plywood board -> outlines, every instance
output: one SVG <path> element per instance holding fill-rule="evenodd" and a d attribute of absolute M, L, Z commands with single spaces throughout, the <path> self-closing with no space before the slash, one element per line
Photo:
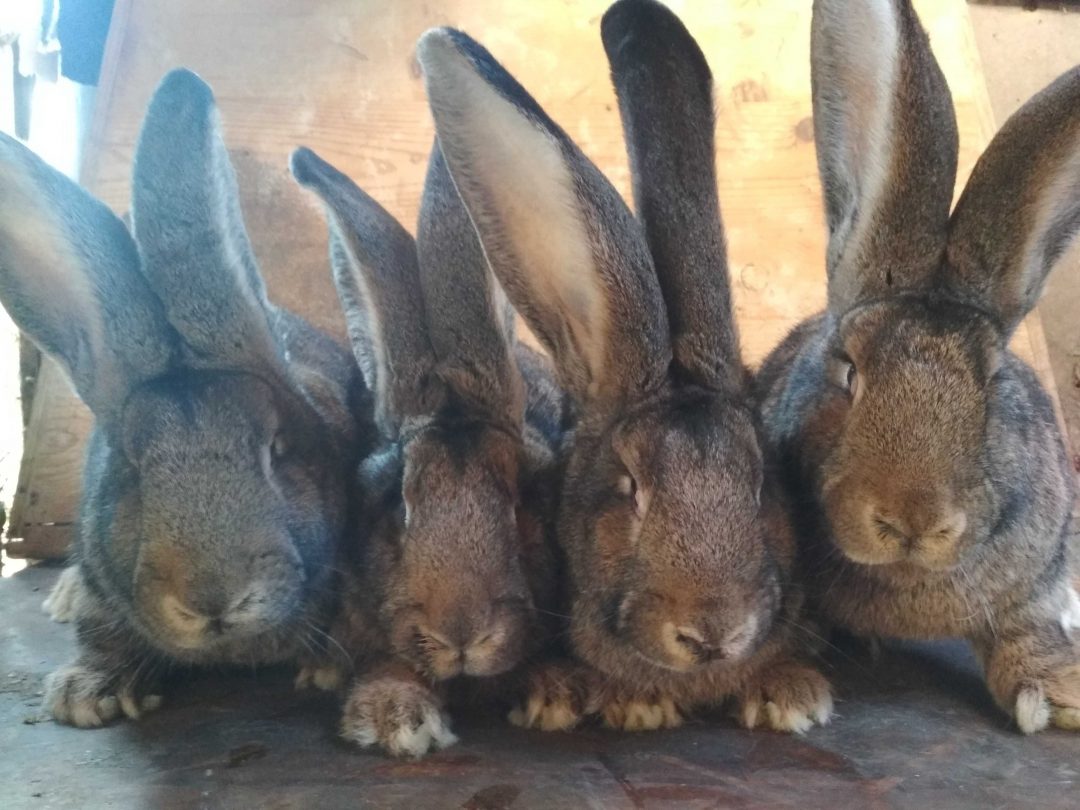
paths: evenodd
<path fill-rule="evenodd" d="M 180 2 L 119 3 L 85 184 L 119 212 L 127 207 L 131 158 L 143 111 L 154 86 L 169 67 L 186 66 L 198 71 L 215 89 L 238 168 L 245 212 L 272 297 L 332 331 L 343 333 L 325 262 L 325 231 L 318 211 L 292 185 L 285 169 L 288 153 L 305 143 L 353 177 L 410 228 L 415 221 L 432 129 L 412 45 L 427 27 L 447 24 L 461 27 L 482 41 L 533 93 L 625 195 L 630 187 L 618 113 L 599 36 L 599 21 L 608 0 L 514 3 L 491 0 L 445 0 L 423 3 L 380 0 L 187 0 Z M 824 303 L 824 228 L 813 144 L 808 63 L 810 3 L 775 0 L 712 3 L 672 2 L 711 60 L 716 82 L 717 156 L 722 208 L 729 240 L 736 309 L 748 360 L 757 363 L 794 323 Z M 34 411 L 15 530 L 25 538 L 24 553 L 54 553 L 74 518 L 85 415 L 61 385 L 42 386 Z M 916 3 L 953 91 L 959 122 L 962 180 L 995 129 L 964 0 L 925 0 Z M 1019 332 L 1015 347 L 1052 386 L 1039 329 Z"/>

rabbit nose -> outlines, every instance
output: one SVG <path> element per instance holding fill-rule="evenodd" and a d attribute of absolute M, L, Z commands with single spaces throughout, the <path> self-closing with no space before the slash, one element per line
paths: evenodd
<path fill-rule="evenodd" d="M 699 663 L 725 658 L 726 654 L 723 649 L 714 645 L 703 632 L 693 625 L 683 625 L 675 628 L 675 642 L 679 645 L 695 660 Z"/>
<path fill-rule="evenodd" d="M 728 638 L 719 639 L 715 633 L 710 633 L 702 629 L 700 624 L 685 624 L 674 628 L 669 649 L 679 658 L 688 663 L 697 664 L 702 664 L 725 659 L 731 656 L 731 650 Z"/>
<path fill-rule="evenodd" d="M 921 543 L 939 543 L 948 544 L 956 541 L 965 531 L 967 522 L 966 513 L 962 510 L 933 503 L 920 502 L 913 504 L 900 515 L 879 514 L 874 517 L 880 526 L 903 543 L 905 550 L 909 551 Z"/>

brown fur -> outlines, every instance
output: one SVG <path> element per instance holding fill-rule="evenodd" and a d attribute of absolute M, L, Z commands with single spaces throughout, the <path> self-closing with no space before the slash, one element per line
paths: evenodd
<path fill-rule="evenodd" d="M 555 659 L 540 665 L 527 679 L 525 704 L 511 719 L 539 728 L 566 728 L 588 712 L 626 730 L 673 725 L 696 706 L 779 699 L 784 709 L 762 720 L 777 729 L 800 730 L 827 719 L 832 705 L 828 685 L 816 671 L 793 660 L 799 655 L 801 590 L 792 580 L 794 545 L 784 505 L 762 453 L 731 312 L 712 164 L 711 76 L 700 50 L 675 16 L 657 3 L 629 0 L 614 5 L 601 26 L 623 112 L 641 224 L 634 220 L 617 193 L 567 136 L 484 48 L 457 31 L 428 32 L 417 47 L 446 160 L 496 274 L 512 301 L 550 350 L 579 414 L 569 448 L 557 530 L 570 576 L 570 639 L 575 657 L 586 666 Z M 519 237 L 518 211 L 548 210 L 549 199 L 566 197 L 558 238 L 583 241 L 572 253 L 591 258 L 570 278 L 541 246 Z M 533 162 L 553 167 L 545 179 L 530 175 Z M 500 157 L 497 173 L 484 157 L 521 154 L 517 162 Z M 583 289 L 590 307 L 577 306 Z"/>
<path fill-rule="evenodd" d="M 354 533 L 358 574 L 349 578 L 341 615 L 331 634 L 348 654 L 357 676 L 346 700 L 343 736 L 365 745 L 378 745 L 393 754 L 421 755 L 448 737 L 447 719 L 433 708 L 443 706 L 441 682 L 461 676 L 491 679 L 509 672 L 543 643 L 545 619 L 536 612 L 553 595 L 552 510 L 561 403 L 549 365 L 523 345 L 510 349 L 511 324 L 436 143 L 428 173 L 417 243 L 361 190 L 309 152 L 294 156 L 294 174 L 324 197 L 348 254 L 337 257 L 336 278 L 360 355 L 378 359 L 360 365 L 374 371 L 373 387 L 383 403 L 384 446 L 362 464 L 357 485 L 366 502 Z M 384 302 L 409 300 L 422 319 L 401 324 Z M 404 386 L 396 370 L 406 368 L 414 384 Z M 399 725 L 425 718 L 417 731 Z M 397 245 L 371 245 L 382 237 Z"/>

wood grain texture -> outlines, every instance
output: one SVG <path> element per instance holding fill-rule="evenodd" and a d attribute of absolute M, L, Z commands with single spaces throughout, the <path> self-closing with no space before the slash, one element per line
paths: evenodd
<path fill-rule="evenodd" d="M 389 0 L 199 0 L 135 3 L 121 0 L 110 46 L 84 183 L 118 212 L 127 208 L 132 153 L 146 102 L 165 70 L 181 65 L 195 69 L 214 87 L 238 171 L 245 215 L 272 297 L 339 336 L 344 333 L 325 258 L 325 230 L 319 210 L 294 186 L 285 169 L 289 152 L 298 144 L 308 145 L 345 171 L 411 228 L 415 222 L 432 127 L 412 46 L 427 27 L 449 24 L 463 28 L 481 41 L 519 78 L 628 198 L 629 178 L 616 105 L 599 36 L 599 21 L 608 0 L 541 0 L 513 4 L 491 0 L 432 0 L 420 3 Z M 785 0 L 735 0 L 721 4 L 676 0 L 670 3 L 697 38 L 711 62 L 716 82 L 718 172 L 722 210 L 728 236 L 737 315 L 748 360 L 757 363 L 794 323 L 824 305 L 824 225 L 813 143 L 808 63 L 810 3 Z M 66 524 L 73 522 L 86 414 L 60 386 L 42 387 L 34 410 L 14 533 L 32 544 L 37 527 Z M 959 121 L 962 181 L 995 128 L 968 13 L 964 0 L 924 0 L 916 3 L 953 92 Z M 1053 387 L 1040 331 L 1021 329 L 1015 347 Z M 57 430 L 64 441 L 42 439 Z"/>

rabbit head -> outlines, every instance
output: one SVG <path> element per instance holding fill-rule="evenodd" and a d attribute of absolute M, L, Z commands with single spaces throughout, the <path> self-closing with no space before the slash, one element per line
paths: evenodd
<path fill-rule="evenodd" d="M 816 144 L 828 225 L 828 309 L 818 352 L 794 373 L 822 381 L 820 399 L 803 432 L 812 448 L 813 472 L 827 519 L 840 550 L 852 561 L 865 564 L 909 563 L 921 569 L 948 570 L 995 528 L 1004 506 L 990 469 L 1009 443 L 1000 441 L 1003 432 L 1022 431 L 1007 340 L 1040 295 L 1048 272 L 1080 228 L 1080 68 L 1063 75 L 1007 121 L 980 159 L 950 217 L 957 163 L 957 129 L 950 93 L 909 0 L 852 3 L 818 0 L 813 8 L 812 77 Z M 1008 463 L 1030 468 L 1058 465 L 1057 450 L 1042 459 L 1013 459 Z M 1056 434 L 1052 413 L 1039 418 Z"/>
<path fill-rule="evenodd" d="M 316 382 L 321 372 L 290 365 L 273 325 L 291 316 L 270 306 L 241 219 L 236 185 L 210 89 L 196 75 L 179 69 L 165 77 L 150 103 L 137 149 L 133 180 L 132 235 L 110 210 L 10 138 L 0 138 L 0 297 L 18 325 L 65 368 L 79 395 L 96 417 L 86 465 L 80 535 L 81 572 L 89 591 L 129 622 L 150 646 L 191 662 L 279 658 L 297 642 L 316 602 L 322 601 L 345 516 L 345 494 L 341 479 L 357 435 L 345 404 L 352 362 L 342 350 L 336 360 L 345 377 L 325 376 L 312 393 L 295 380 L 301 374 Z"/>
<path fill-rule="evenodd" d="M 711 76 L 701 52 L 678 19 L 656 3 L 621 3 L 604 17 L 603 36 L 618 93 L 630 154 L 639 223 L 605 177 L 513 77 L 482 46 L 458 31 L 438 28 L 425 34 L 418 47 L 438 134 L 452 175 L 493 269 L 512 302 L 552 355 L 561 382 L 575 402 L 577 420 L 563 485 L 559 529 L 572 577 L 572 632 L 578 653 L 603 669 L 692 670 L 716 661 L 737 662 L 751 655 L 767 634 L 780 600 L 781 570 L 759 517 L 764 468 L 730 306 L 724 242 L 715 187 Z"/>
<path fill-rule="evenodd" d="M 392 651 L 434 680 L 463 674 L 481 676 L 503 673 L 519 661 L 529 643 L 532 602 L 522 570 L 516 518 L 524 404 L 521 381 L 510 352 L 513 321 L 488 267 L 436 143 L 432 150 L 415 241 L 395 219 L 350 180 L 306 149 L 293 154 L 293 172 L 299 182 L 322 197 L 330 221 L 334 273 L 358 361 L 376 397 L 378 419 L 389 446 L 362 466 L 362 487 L 386 491 L 381 508 L 388 516 L 368 540 L 372 559 L 366 578 L 380 595 L 374 602 Z"/>

